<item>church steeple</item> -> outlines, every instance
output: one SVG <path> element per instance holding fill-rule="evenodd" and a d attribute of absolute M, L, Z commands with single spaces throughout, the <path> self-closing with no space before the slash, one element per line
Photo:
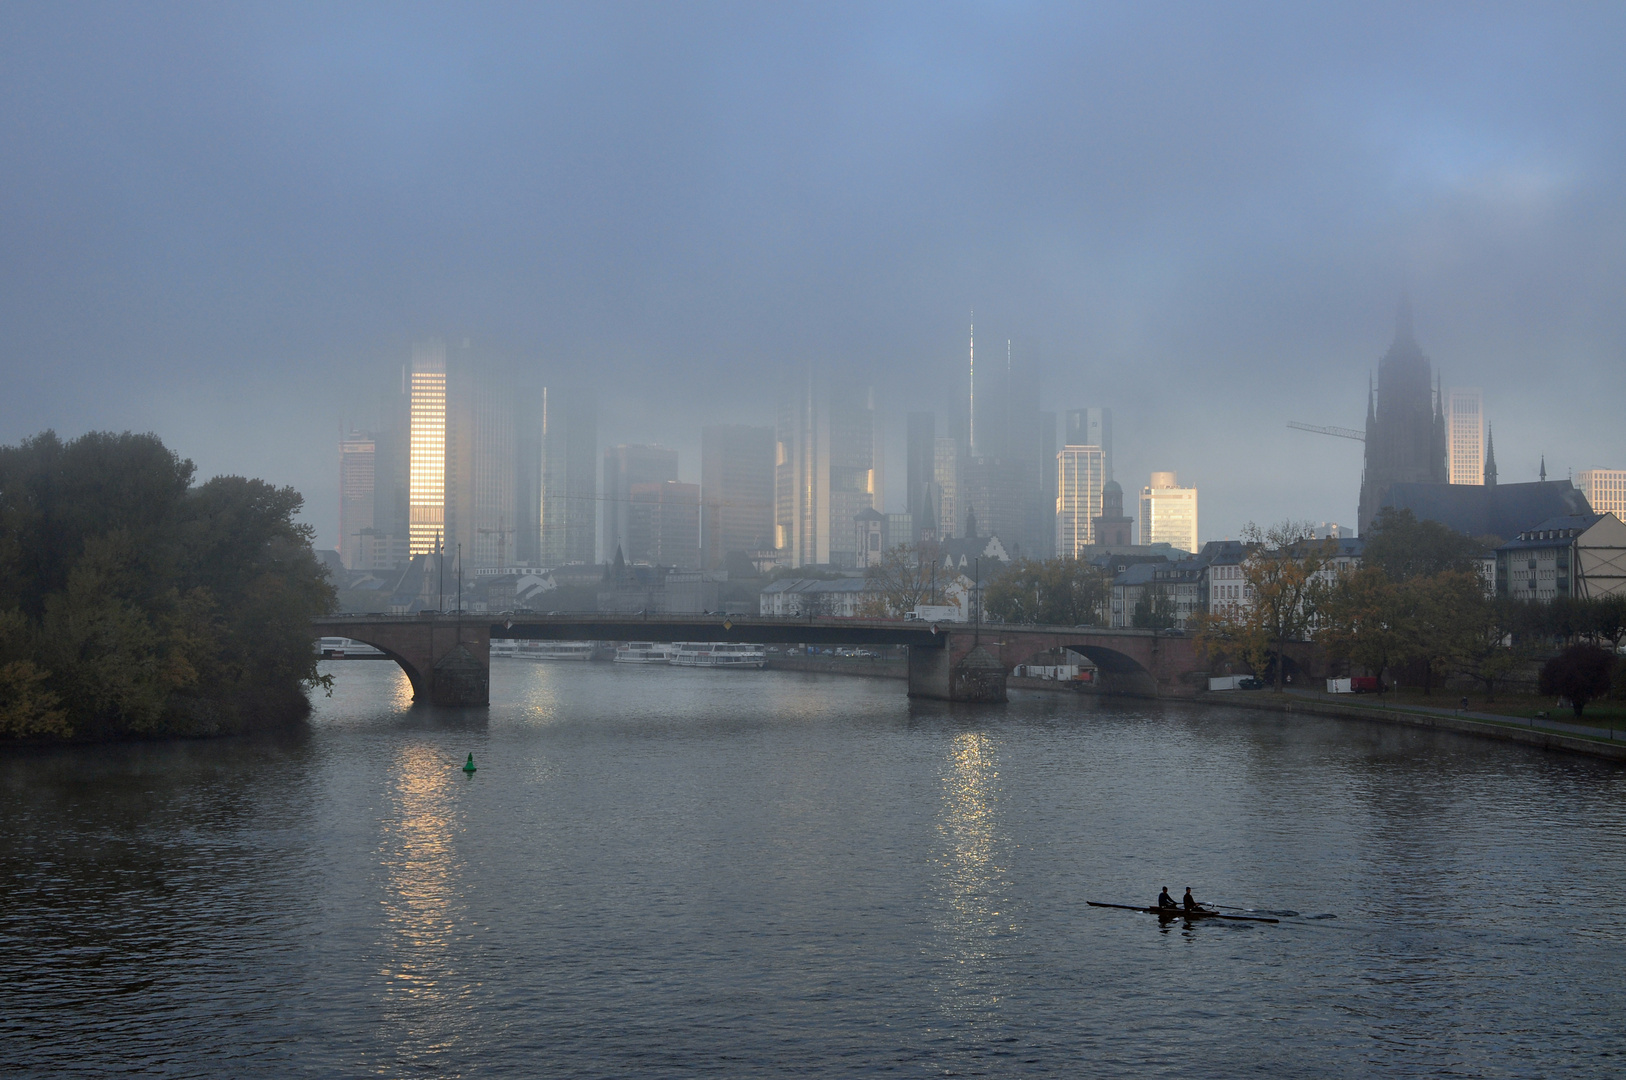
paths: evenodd
<path fill-rule="evenodd" d="M 1497 470 L 1494 456 L 1493 433 L 1491 426 L 1487 423 L 1486 446 L 1486 453 L 1483 478 L 1485 486 L 1495 487 L 1497 482 Z"/>
<path fill-rule="evenodd" d="M 1540 482 L 1545 482 L 1547 478 L 1544 455 L 1544 453 L 1541 457 L 1539 476 Z"/>

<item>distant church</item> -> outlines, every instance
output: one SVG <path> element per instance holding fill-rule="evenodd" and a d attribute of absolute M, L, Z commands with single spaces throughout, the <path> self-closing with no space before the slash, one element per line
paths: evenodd
<path fill-rule="evenodd" d="M 1494 451 L 1487 436 L 1482 484 L 1449 483 L 1443 394 L 1429 362 L 1415 341 L 1409 300 L 1401 298 L 1394 341 L 1380 363 L 1376 390 L 1369 386 L 1364 467 L 1358 512 L 1359 534 L 1367 538 L 1373 520 L 1384 507 L 1409 510 L 1419 519 L 1437 522 L 1492 544 L 1507 541 L 1547 519 L 1591 513 L 1585 495 L 1568 480 L 1547 481 L 1544 462 L 1539 482 L 1498 485 Z"/>
<path fill-rule="evenodd" d="M 1401 297 L 1393 343 L 1380 362 L 1376 390 L 1369 386 L 1363 477 L 1358 506 L 1359 533 L 1365 537 L 1389 489 L 1397 483 L 1447 484 L 1446 435 L 1443 400 L 1429 361 L 1416 343 L 1409 299 Z"/>

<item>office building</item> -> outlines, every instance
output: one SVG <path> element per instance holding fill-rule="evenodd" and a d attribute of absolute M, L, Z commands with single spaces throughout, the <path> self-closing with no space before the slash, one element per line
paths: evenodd
<path fill-rule="evenodd" d="M 1102 450 L 1106 480 L 1114 480 L 1113 461 L 1112 413 L 1110 408 L 1089 408 L 1068 411 L 1065 417 L 1064 446 L 1096 446 Z"/>
<path fill-rule="evenodd" d="M 923 509 L 932 496 L 932 488 L 935 482 L 936 416 L 930 412 L 910 412 L 906 422 L 906 510 L 917 521 L 924 520 Z"/>
<path fill-rule="evenodd" d="M 721 569 L 732 551 L 750 555 L 774 548 L 774 496 L 775 440 L 772 426 L 714 425 L 703 427 L 701 441 L 702 543 L 706 568 Z"/>
<path fill-rule="evenodd" d="M 541 563 L 548 566 L 595 563 L 596 559 L 598 485 L 596 399 L 590 392 L 554 386 L 542 388 L 539 546 Z"/>
<path fill-rule="evenodd" d="M 630 486 L 628 496 L 628 525 L 625 556 L 628 563 L 644 563 L 654 566 L 669 566 L 687 570 L 699 569 L 700 559 L 700 485 L 671 481 L 635 483 Z"/>
<path fill-rule="evenodd" d="M 1364 537 L 1392 487 L 1398 484 L 1448 484 L 1445 417 L 1429 359 L 1422 353 L 1415 338 L 1410 303 L 1403 297 L 1397 315 L 1395 335 L 1388 353 L 1380 361 L 1376 389 L 1370 386 L 1365 432 L 1365 459 L 1358 511 L 1358 528 Z"/>
<path fill-rule="evenodd" d="M 409 417 L 409 551 L 413 556 L 438 552 L 443 542 L 446 528 L 447 376 L 445 342 L 437 338 L 414 344 L 408 376 Z"/>
<path fill-rule="evenodd" d="M 1102 447 L 1090 445 L 1067 445 L 1057 454 L 1058 491 L 1055 514 L 1056 537 L 1054 549 L 1058 557 L 1077 557 L 1081 549 L 1097 543 L 1095 536 L 1095 522 L 1102 516 L 1105 481 L 1105 461 Z"/>
<path fill-rule="evenodd" d="M 1613 512 L 1595 512 L 1553 517 L 1536 524 L 1496 550 L 1495 589 L 1499 595 L 1515 599 L 1542 602 L 1571 598 L 1600 598 L 1626 596 L 1626 526 Z"/>
<path fill-rule="evenodd" d="M 630 495 L 633 485 L 675 482 L 679 477 L 678 451 L 650 444 L 622 445 L 605 449 L 603 460 L 603 550 L 606 561 L 612 561 L 616 550 L 620 549 L 626 558 L 631 559 L 629 544 Z"/>
<path fill-rule="evenodd" d="M 349 570 L 361 569 L 361 536 L 363 530 L 373 531 L 375 506 L 376 441 L 372 434 L 352 431 L 340 439 L 340 535 L 338 549 L 342 565 Z"/>
<path fill-rule="evenodd" d="M 1626 470 L 1601 469 L 1595 468 L 1581 471 L 1576 477 L 1576 484 L 1585 496 L 1594 513 L 1611 513 L 1626 521 Z"/>
<path fill-rule="evenodd" d="M 834 384 L 809 374 L 796 392 L 781 403 L 776 426 L 775 477 L 775 545 L 787 565 L 829 564 L 844 567 L 857 566 L 856 535 L 852 524 L 860 509 L 876 509 L 881 485 L 881 459 L 873 387 Z"/>
<path fill-rule="evenodd" d="M 934 441 L 933 476 L 935 501 L 931 507 L 935 521 L 938 541 L 959 534 L 959 465 L 961 458 L 958 441 L 951 436 L 939 435 Z"/>
<path fill-rule="evenodd" d="M 1479 485 L 1485 483 L 1485 426 L 1482 390 L 1475 388 L 1451 388 L 1446 395 L 1445 420 L 1448 482 L 1452 484 Z"/>
<path fill-rule="evenodd" d="M 1175 472 L 1152 472 L 1150 484 L 1141 493 L 1139 523 L 1141 545 L 1167 543 L 1181 551 L 1194 554 L 1198 549 L 1198 493 L 1196 488 L 1179 488 Z"/>

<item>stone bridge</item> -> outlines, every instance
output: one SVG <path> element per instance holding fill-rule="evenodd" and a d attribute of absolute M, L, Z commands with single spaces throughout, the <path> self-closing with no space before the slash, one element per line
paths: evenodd
<path fill-rule="evenodd" d="M 907 645 L 910 696 L 956 701 L 1004 701 L 1007 673 L 1051 650 L 1067 648 L 1086 656 L 1097 665 L 1103 692 L 1150 697 L 1193 697 L 1206 689 L 1207 665 L 1188 636 L 1160 631 L 993 625 L 824 617 L 799 618 L 705 615 L 632 616 L 592 614 L 526 615 L 510 616 L 429 614 L 413 616 L 339 615 L 314 620 L 315 634 L 347 637 L 379 648 L 402 667 L 412 684 L 415 700 L 454 705 L 483 705 L 489 702 L 490 641 L 493 637 L 541 640 L 652 641 L 696 641 L 844 646 Z"/>

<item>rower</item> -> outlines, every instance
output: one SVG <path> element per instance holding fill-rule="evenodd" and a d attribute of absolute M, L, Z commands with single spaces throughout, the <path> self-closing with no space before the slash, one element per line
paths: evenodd
<path fill-rule="evenodd" d="M 1160 908 L 1177 909 L 1178 905 L 1170 895 L 1165 885 L 1160 893 L 1157 902 L 1156 907 Z"/>
<path fill-rule="evenodd" d="M 1183 906 L 1186 911 L 1191 912 L 1204 910 L 1195 899 L 1190 888 L 1191 887 L 1187 887 L 1183 899 Z"/>

